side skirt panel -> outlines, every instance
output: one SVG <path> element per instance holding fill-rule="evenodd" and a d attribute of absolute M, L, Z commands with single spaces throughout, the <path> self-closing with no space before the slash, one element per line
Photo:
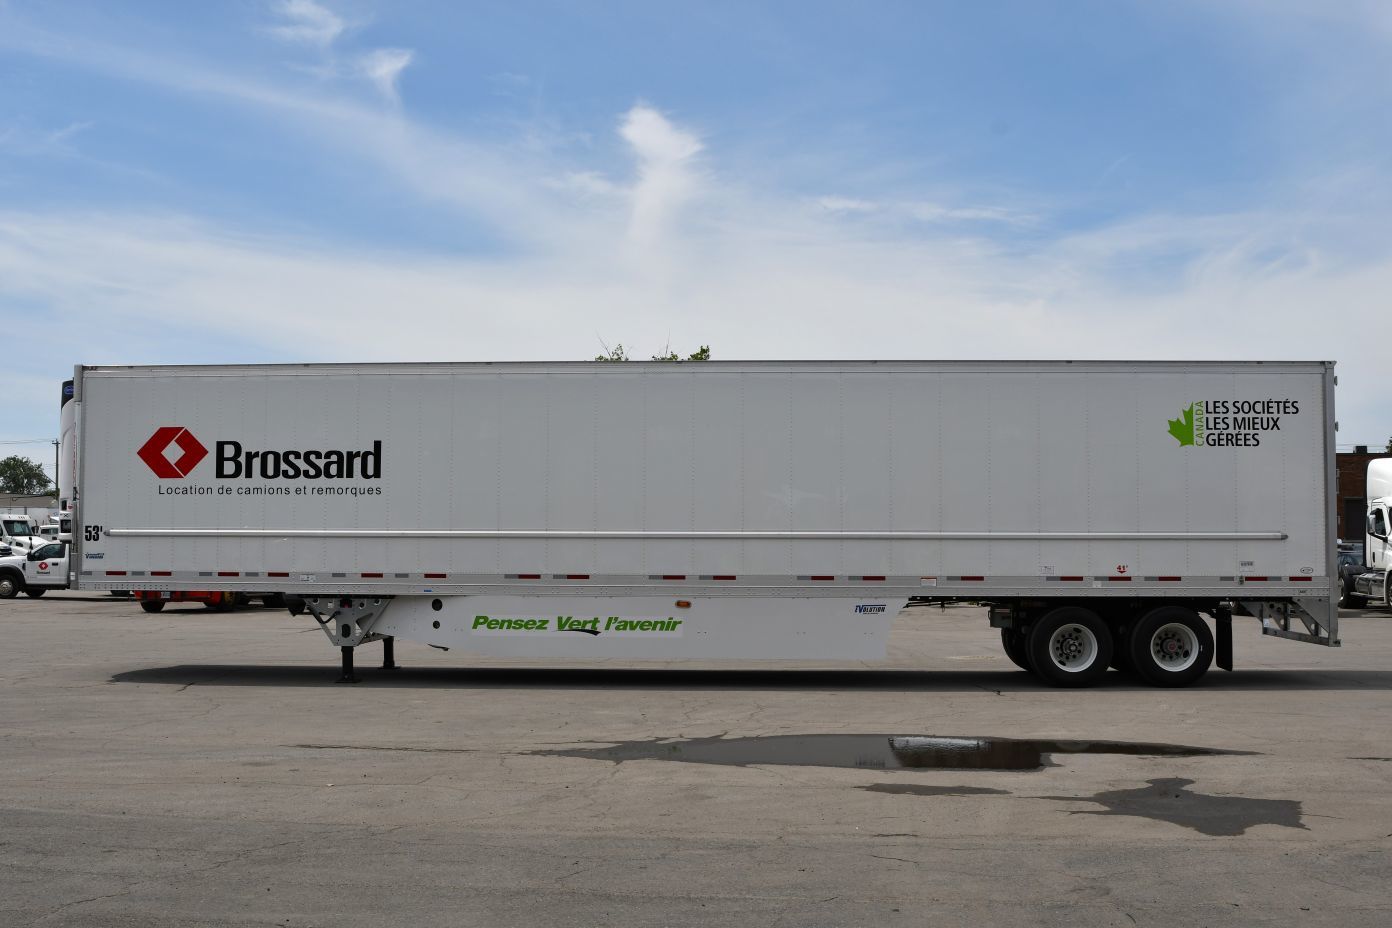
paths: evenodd
<path fill-rule="evenodd" d="M 890 623 L 906 604 L 907 598 L 795 598 L 683 597 L 679 595 L 636 597 L 478 596 L 396 597 L 372 627 L 373 634 L 394 636 L 420 643 L 492 655 L 521 657 L 703 659 L 796 659 L 883 660 Z"/>

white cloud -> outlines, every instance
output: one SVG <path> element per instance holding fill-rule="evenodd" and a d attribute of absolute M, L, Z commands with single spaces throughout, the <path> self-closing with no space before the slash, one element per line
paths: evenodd
<path fill-rule="evenodd" d="M 1028 214 L 1000 207 L 986 206 L 955 207 L 933 202 L 918 200 L 883 201 L 831 195 L 817 198 L 816 205 L 827 212 L 854 215 L 873 216 L 893 220 L 907 220 L 928 224 L 975 222 L 991 222 L 1011 224 L 1025 224 L 1036 219 Z"/>
<path fill-rule="evenodd" d="M 650 106 L 638 104 L 625 114 L 620 127 L 620 134 L 630 146 L 638 164 L 638 179 L 633 189 L 629 233 L 631 240 L 644 250 L 654 248 L 677 211 L 694 193 L 699 180 L 692 161 L 703 150 L 700 141 L 693 133 L 677 128 L 662 114 Z"/>
<path fill-rule="evenodd" d="M 283 22 L 268 29 L 271 34 L 283 40 L 324 48 L 329 47 L 347 29 L 345 21 L 328 8 L 311 0 L 282 0 L 274 8 Z"/>
<path fill-rule="evenodd" d="M 1350 333 L 1387 332 L 1382 295 L 1392 289 L 1392 259 L 1351 266 L 1320 259 L 1272 263 L 1264 258 L 1272 216 L 1230 217 L 1225 225 L 1241 242 L 1214 240 L 1165 286 L 1138 286 L 1111 264 L 1145 242 L 1183 238 L 1188 219 L 1154 220 L 1141 236 L 1120 227 L 1068 238 L 1032 254 L 1011 256 L 982 241 L 865 238 L 839 223 L 784 225 L 758 201 L 725 215 L 720 226 L 685 232 L 682 249 L 666 253 L 667 273 L 658 280 L 623 255 L 627 229 L 598 212 L 588 226 L 591 238 L 523 256 L 458 259 L 315 247 L 289 240 L 236 235 L 190 220 L 144 216 L 0 214 L 0 305 L 42 303 L 71 335 L 64 356 L 90 363 L 180 361 L 169 340 L 177 331 L 205 345 L 229 340 L 306 360 L 578 359 L 594 354 L 595 337 L 647 347 L 713 345 L 718 358 L 798 357 L 1332 359 L 1340 361 L 1340 443 L 1383 441 L 1390 414 L 1381 384 L 1386 339 L 1350 337 Z M 1338 306 L 1337 323 L 1324 312 Z"/>
<path fill-rule="evenodd" d="M 411 50 L 395 48 L 383 48 L 374 50 L 360 57 L 357 62 L 360 72 L 370 80 L 380 94 L 390 102 L 398 102 L 397 82 L 401 74 L 414 58 Z"/>

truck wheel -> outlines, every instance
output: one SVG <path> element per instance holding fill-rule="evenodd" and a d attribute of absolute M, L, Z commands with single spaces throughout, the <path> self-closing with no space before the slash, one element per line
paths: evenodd
<path fill-rule="evenodd" d="M 1154 686 L 1173 687 L 1187 686 L 1198 680 L 1211 666 L 1214 648 L 1213 636 L 1204 620 L 1192 610 L 1178 606 L 1162 606 L 1151 611 L 1138 621 L 1132 631 L 1129 646 L 1129 654 L 1136 673 L 1146 682 Z"/>
<path fill-rule="evenodd" d="M 1047 684 L 1063 687 L 1084 687 L 1097 683 L 1106 672 L 1112 656 L 1113 646 L 1112 635 L 1106 624 L 1096 613 L 1080 607 L 1065 606 L 1053 610 L 1034 623 L 1028 637 L 1027 652 L 1032 670 Z"/>
<path fill-rule="evenodd" d="M 43 588 L 28 588 L 24 591 L 27 596 L 36 599 L 42 597 L 47 590 Z"/>
<path fill-rule="evenodd" d="M 20 582 L 12 575 L 6 574 L 0 574 L 0 599 L 6 599 L 15 598 L 21 590 L 22 586 Z"/>
<path fill-rule="evenodd" d="M 1001 633 L 1003 649 L 1010 660 L 1021 669 L 1031 671 L 1026 651 L 1026 645 L 1024 635 L 1011 628 L 1002 628 Z"/>
<path fill-rule="evenodd" d="M 159 613 L 165 608 L 165 602 L 161 600 L 143 600 L 140 604 L 142 609 L 148 613 Z"/>
<path fill-rule="evenodd" d="M 284 594 L 269 594 L 262 598 L 263 607 L 267 608 L 278 609 L 285 608 L 286 604 Z"/>

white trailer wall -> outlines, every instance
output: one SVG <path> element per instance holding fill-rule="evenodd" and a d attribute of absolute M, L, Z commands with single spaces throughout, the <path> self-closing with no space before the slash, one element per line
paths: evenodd
<path fill-rule="evenodd" d="M 83 545 L 80 585 L 97 588 L 288 588 L 329 591 L 475 590 L 501 584 L 638 586 L 676 576 L 692 582 L 808 588 L 869 582 L 918 587 L 1056 591 L 1060 582 L 1105 595 L 1112 576 L 1168 594 L 1260 583 L 1272 593 L 1329 594 L 1332 371 L 1327 363 L 811 362 L 707 362 L 682 364 L 504 364 L 135 368 L 85 368 L 79 377 L 81 522 L 103 532 Z M 383 442 L 380 480 L 216 479 L 214 444 L 224 439 L 251 449 L 362 449 Z M 1168 429 L 1189 405 L 1269 401 L 1286 411 L 1241 433 L 1250 446 L 1184 446 Z M 183 478 L 161 479 L 135 453 L 158 428 L 186 428 L 211 453 Z M 344 489 L 365 495 L 314 495 Z"/>

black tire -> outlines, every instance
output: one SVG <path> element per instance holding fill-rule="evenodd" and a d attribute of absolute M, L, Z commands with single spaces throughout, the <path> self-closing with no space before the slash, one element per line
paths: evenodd
<path fill-rule="evenodd" d="M 24 592 L 28 597 L 36 599 L 42 597 L 47 590 L 44 588 L 27 588 Z"/>
<path fill-rule="evenodd" d="M 1010 660 L 1021 669 L 1032 672 L 1027 656 L 1024 636 L 1014 629 L 1002 628 L 1001 633 L 1003 649 Z"/>
<path fill-rule="evenodd" d="M 1361 609 L 1366 607 L 1367 603 L 1366 598 L 1353 592 L 1351 578 L 1345 576 L 1340 578 L 1340 597 L 1338 601 L 1338 607 L 1350 609 Z"/>
<path fill-rule="evenodd" d="M 148 613 L 157 613 L 162 612 L 165 606 L 165 602 L 161 600 L 142 600 L 140 603 L 141 609 Z"/>
<path fill-rule="evenodd" d="M 1113 653 L 1113 639 L 1109 626 L 1095 613 L 1082 607 L 1067 606 L 1054 609 L 1032 624 L 1027 641 L 1027 652 L 1032 671 L 1049 685 L 1061 687 L 1084 687 L 1094 685 L 1102 679 L 1108 668 Z"/>
<path fill-rule="evenodd" d="M 23 590 L 24 586 L 22 579 L 12 573 L 6 572 L 0 574 L 0 599 L 10 599 L 14 598 Z"/>
<path fill-rule="evenodd" d="M 1190 685 L 1203 676 L 1211 665 L 1214 652 L 1213 636 L 1205 621 L 1193 610 L 1179 606 L 1163 606 L 1152 610 L 1137 622 L 1131 633 L 1128 650 L 1136 674 L 1146 683 L 1160 687 L 1180 687 Z"/>
<path fill-rule="evenodd" d="M 268 594 L 262 598 L 262 603 L 265 608 L 278 609 L 282 609 L 286 607 L 286 602 L 284 594 Z"/>

